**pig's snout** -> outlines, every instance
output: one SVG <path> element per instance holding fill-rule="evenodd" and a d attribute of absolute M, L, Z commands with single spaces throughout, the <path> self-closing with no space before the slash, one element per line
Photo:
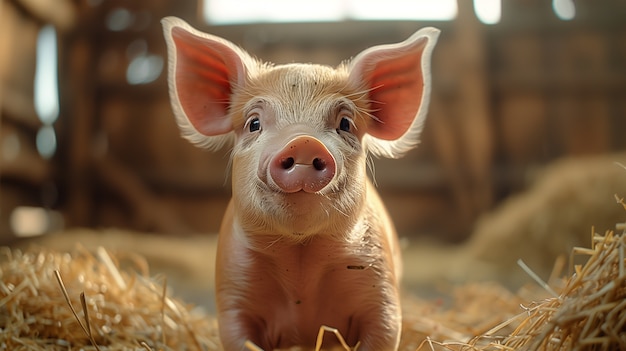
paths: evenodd
<path fill-rule="evenodd" d="M 336 172 L 336 163 L 334 158 L 330 152 L 322 142 L 315 138 L 308 136 L 298 136 L 292 140 L 274 156 L 269 165 L 269 174 L 274 183 L 284 192 L 291 193 L 302 191 L 310 193 L 318 192 L 331 182 Z"/>

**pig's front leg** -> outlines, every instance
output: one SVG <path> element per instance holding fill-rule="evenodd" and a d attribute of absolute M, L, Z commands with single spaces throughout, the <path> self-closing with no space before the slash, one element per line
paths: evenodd
<path fill-rule="evenodd" d="M 383 305 L 376 308 L 381 310 L 377 319 L 370 314 L 360 317 L 361 323 L 359 327 L 359 339 L 356 345 L 350 345 L 354 351 L 396 351 L 400 340 L 401 322 L 399 306 Z M 247 350 L 246 343 L 251 343 L 265 351 L 272 351 L 278 342 L 273 342 L 267 338 L 270 334 L 262 332 L 267 326 L 257 319 L 237 310 L 230 310 L 221 315 L 219 320 L 221 341 L 223 349 L 227 351 Z M 333 336 L 326 335 L 324 339 L 332 340 Z M 322 343 L 322 347 L 327 343 Z"/>
<path fill-rule="evenodd" d="M 234 237 L 241 237 L 242 233 L 235 234 L 234 225 L 234 210 L 232 200 L 226 210 L 218 239 L 218 247 L 216 261 L 216 290 L 219 332 L 224 351 L 237 351 L 246 350 L 244 346 L 247 340 L 266 350 L 269 345 L 268 340 L 263 340 L 262 336 L 264 329 L 263 322 L 257 314 L 252 314 L 256 309 L 250 306 L 251 302 L 245 291 L 247 286 L 255 283 L 249 280 L 247 263 L 251 260 L 247 251 Z"/>
<path fill-rule="evenodd" d="M 377 306 L 373 306 L 367 313 L 358 319 L 361 323 L 359 327 L 359 343 L 356 351 L 396 351 L 398 348 L 402 324 L 400 307 L 397 299 L 390 299 L 386 303 L 382 303 Z M 376 315 L 371 315 L 373 310 Z"/>
<path fill-rule="evenodd" d="M 354 350 L 361 351 L 397 351 L 400 338 L 400 326 L 389 326 L 385 327 L 386 323 L 377 324 L 372 322 L 363 330 L 364 338 L 358 343 L 358 347 Z"/>
<path fill-rule="evenodd" d="M 262 328 L 254 318 L 239 310 L 233 309 L 222 313 L 219 317 L 220 336 L 223 349 L 227 351 L 249 350 L 246 347 L 246 342 L 252 343 L 264 350 L 272 350 L 268 340 L 262 340 L 261 333 Z"/>

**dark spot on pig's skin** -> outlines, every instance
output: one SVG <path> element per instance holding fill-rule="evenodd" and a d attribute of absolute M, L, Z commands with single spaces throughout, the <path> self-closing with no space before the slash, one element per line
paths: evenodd
<path fill-rule="evenodd" d="M 301 305 L 301 300 L 297 300 L 296 302 L 295 300 L 295 304 L 299 305 L 300 303 Z"/>

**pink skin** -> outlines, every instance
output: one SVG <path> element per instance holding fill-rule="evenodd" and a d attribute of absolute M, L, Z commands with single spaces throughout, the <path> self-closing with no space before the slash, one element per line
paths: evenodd
<path fill-rule="evenodd" d="M 309 64 L 274 66 L 262 64 L 228 41 L 197 31 L 179 19 L 166 17 L 163 21 L 169 56 L 169 83 L 172 106 L 183 135 L 198 145 L 216 149 L 232 141 L 232 199 L 224 216 L 219 236 L 216 263 L 216 300 L 221 343 L 225 351 L 241 351 L 247 340 L 267 350 L 297 346 L 313 349 L 320 326 L 336 327 L 349 345 L 359 345 L 359 351 L 391 351 L 397 349 L 401 330 L 401 310 L 399 301 L 400 251 L 394 227 L 384 206 L 366 174 L 367 153 L 397 158 L 416 145 L 424 121 L 430 89 L 429 58 L 439 31 L 425 28 L 401 43 L 370 48 L 357 55 L 350 63 L 334 68 Z M 332 336 L 326 336 L 323 347 L 335 346 L 337 340 Z"/>
<path fill-rule="evenodd" d="M 271 159 L 269 167 L 269 177 L 280 190 L 289 193 L 304 191 L 308 193 L 313 193 L 318 192 L 328 185 L 335 175 L 335 162 L 334 158 L 323 143 L 317 139 L 309 136 L 298 136 L 291 141 Z"/>
<path fill-rule="evenodd" d="M 220 237 L 220 248 L 217 258 L 222 272 L 218 281 L 218 304 L 221 310 L 219 317 L 220 332 L 225 350 L 241 350 L 244 340 L 250 340 L 265 350 L 282 349 L 297 345 L 313 347 L 320 326 L 325 325 L 337 328 L 348 344 L 353 346 L 360 342 L 359 350 L 391 350 L 396 348 L 399 336 L 400 308 L 398 301 L 397 278 L 389 267 L 393 267 L 392 250 L 398 250 L 396 241 L 382 232 L 387 228 L 367 228 L 365 222 L 372 218 L 379 200 L 375 199 L 365 212 L 353 239 L 338 241 L 332 238 L 317 236 L 304 243 L 297 244 L 281 241 L 268 245 L 264 237 L 255 238 L 244 244 L 237 239 L 241 233 Z M 235 204 L 231 203 L 223 226 L 225 230 L 236 224 L 238 218 L 233 213 Z M 338 343 L 334 336 L 327 335 L 323 346 L 329 347 Z M 385 247 L 385 253 L 377 252 L 374 247 Z M 372 196 L 376 196 L 374 189 L 370 188 Z M 390 239 L 394 246 L 389 247 Z M 233 276 L 239 279 L 228 279 Z"/>

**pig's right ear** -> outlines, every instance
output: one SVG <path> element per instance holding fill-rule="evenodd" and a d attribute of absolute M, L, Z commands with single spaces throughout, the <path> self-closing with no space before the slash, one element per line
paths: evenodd
<path fill-rule="evenodd" d="M 197 31 L 181 19 L 174 17 L 167 17 L 162 20 L 164 34 L 168 49 L 168 81 L 171 104 L 183 136 L 195 144 L 212 149 L 218 149 L 233 138 L 233 125 L 229 110 L 231 95 L 235 87 L 244 85 L 249 67 L 254 64 L 254 59 L 237 46 L 221 38 Z"/>

